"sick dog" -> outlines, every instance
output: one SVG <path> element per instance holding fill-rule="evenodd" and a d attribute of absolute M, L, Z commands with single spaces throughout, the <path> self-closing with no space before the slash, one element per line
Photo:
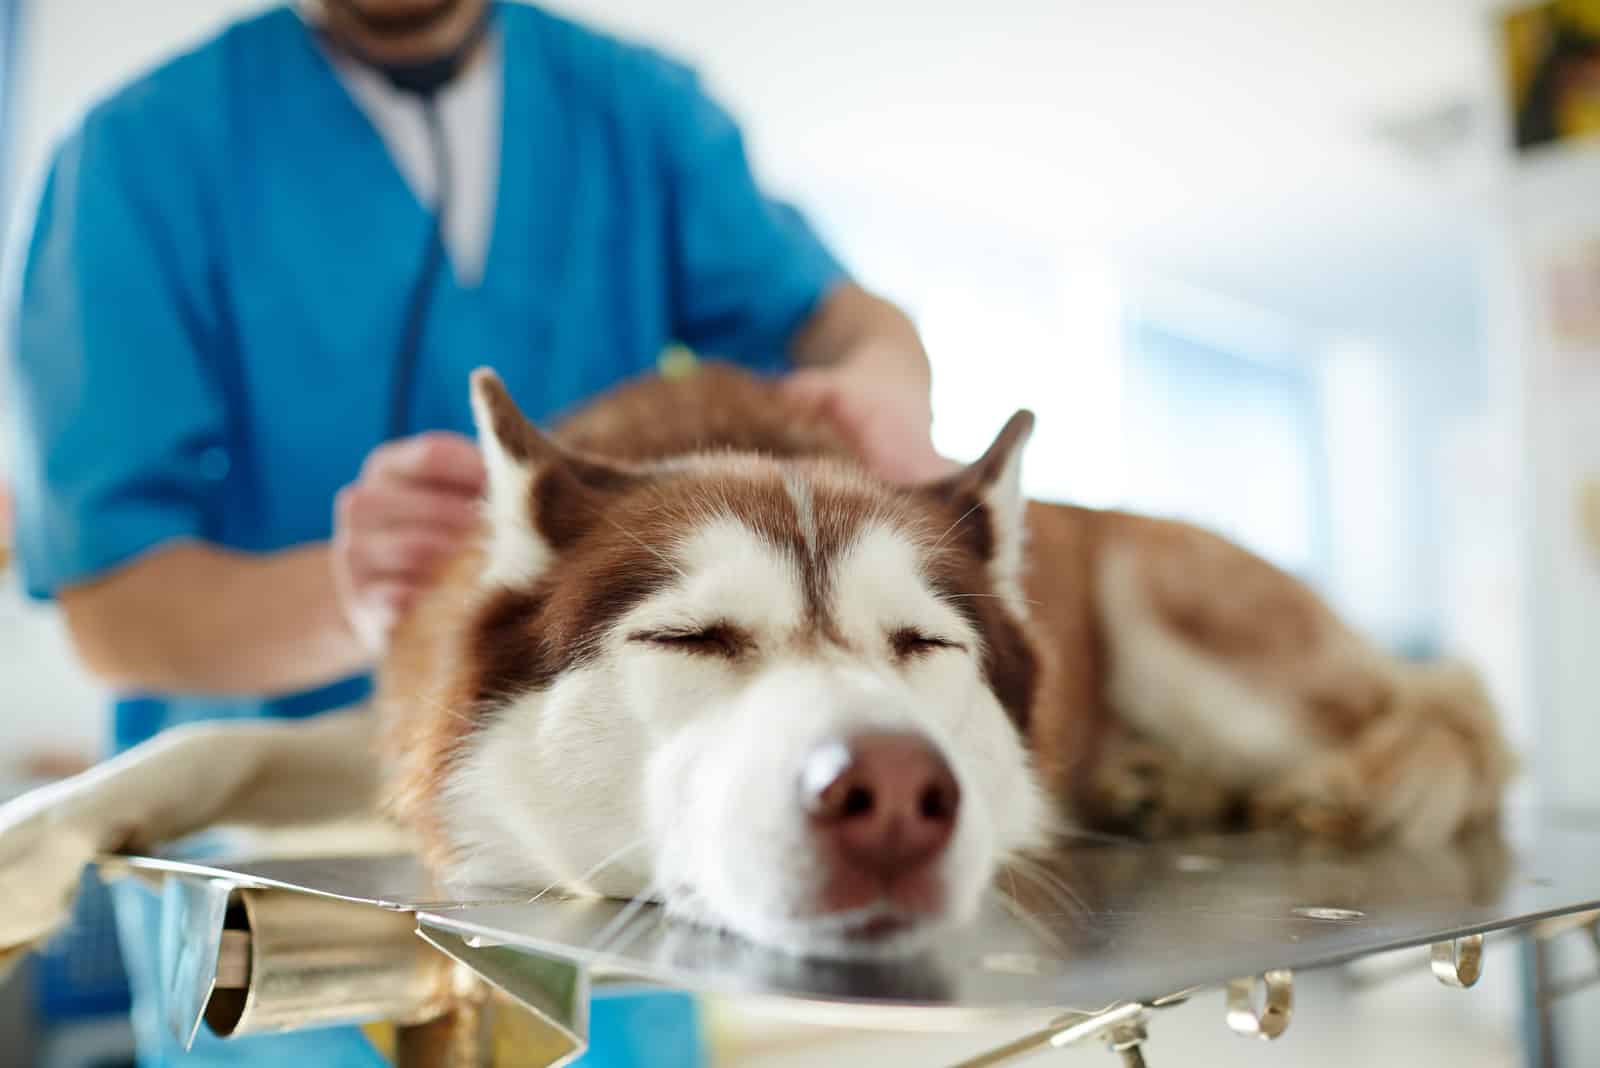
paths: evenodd
<path fill-rule="evenodd" d="M 207 724 L 168 733 L 106 767 L 0 813 L 0 881 L 54 832 L 63 872 L 88 845 L 61 853 L 66 830 L 95 848 L 159 838 L 216 819 L 276 819 L 379 805 L 413 835 L 428 864 L 454 881 L 658 900 L 671 915 L 797 954 L 856 957 L 906 953 L 971 917 L 999 870 L 1076 828 L 1145 838 L 1252 826 L 1348 843 L 1438 844 L 1494 820 L 1514 765 L 1483 687 L 1461 664 L 1401 662 L 1354 633 L 1307 585 L 1224 539 L 1182 522 L 1024 500 L 1019 471 L 1033 416 L 1018 412 L 979 460 L 935 484 L 894 488 L 869 474 L 825 416 L 792 406 L 772 382 L 713 363 L 682 379 L 648 378 L 617 388 L 545 433 L 527 420 L 491 371 L 474 374 L 470 395 L 488 475 L 481 535 L 443 573 L 392 634 L 371 708 L 301 724 Z M 184 792 L 183 805 L 142 803 L 136 781 Z M 224 747 L 234 764 L 182 771 Z"/>

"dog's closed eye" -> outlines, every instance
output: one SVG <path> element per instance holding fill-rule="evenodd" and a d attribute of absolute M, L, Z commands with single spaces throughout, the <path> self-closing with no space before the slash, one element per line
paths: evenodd
<path fill-rule="evenodd" d="M 905 660 L 926 655 L 937 651 L 949 649 L 965 651 L 966 646 L 958 641 L 927 633 L 914 627 L 907 626 L 893 629 L 889 634 L 890 645 L 896 659 Z"/>
<path fill-rule="evenodd" d="M 725 621 L 702 627 L 635 632 L 628 637 L 630 641 L 668 650 L 692 654 L 735 659 L 754 648 L 754 637 L 747 631 Z"/>

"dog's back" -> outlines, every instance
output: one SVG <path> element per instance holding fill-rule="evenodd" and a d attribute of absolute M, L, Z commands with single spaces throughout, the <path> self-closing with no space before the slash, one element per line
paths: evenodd
<path fill-rule="evenodd" d="M 850 449 L 835 427 L 817 410 L 789 399 L 772 379 L 751 375 L 721 363 L 707 362 L 677 377 L 647 376 L 625 384 L 571 413 L 551 430 L 554 439 L 576 452 L 623 462 L 647 462 L 714 451 L 760 454 L 780 458 L 819 457 L 850 458 Z"/>

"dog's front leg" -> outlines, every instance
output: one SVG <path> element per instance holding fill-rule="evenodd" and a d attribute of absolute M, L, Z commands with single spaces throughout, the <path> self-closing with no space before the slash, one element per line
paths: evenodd
<path fill-rule="evenodd" d="M 152 846 L 220 823 L 269 826 L 333 819 L 374 811 L 377 773 L 371 742 L 373 715 L 361 708 L 307 720 L 199 723 L 177 727 L 79 775 L 23 795 L 0 808 L 0 961 L 46 938 L 67 918 L 82 870 L 96 855 L 133 845 Z"/>

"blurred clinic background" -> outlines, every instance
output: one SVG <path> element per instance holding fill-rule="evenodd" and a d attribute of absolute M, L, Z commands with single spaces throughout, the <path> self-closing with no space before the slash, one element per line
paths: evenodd
<path fill-rule="evenodd" d="M 768 186 L 801 204 L 864 282 L 903 304 L 921 327 L 935 368 L 935 442 L 953 457 L 973 457 L 1013 408 L 1030 405 L 1041 419 L 1025 477 L 1035 495 L 1186 516 L 1223 530 L 1312 581 L 1366 631 L 1397 651 L 1467 655 L 1484 669 L 1529 763 L 1524 795 L 1558 806 L 1600 805 L 1600 108 L 1600 1 L 1579 0 L 1515 7 L 1479 0 L 1201 0 L 814 1 L 790 4 L 681 0 L 568 0 L 550 7 L 658 45 L 694 62 L 740 121 Z M 51 145 L 84 108 L 140 70 L 260 5 L 242 0 L 0 0 L 0 156 L 10 289 L 20 233 Z M 0 777 L 17 784 L 58 773 L 99 754 L 107 716 L 49 611 L 24 604 L 10 575 L 0 579 Z M 1294 1063 L 1520 1064 L 1527 1050 L 1513 960 L 1497 989 L 1437 1020 L 1420 1007 L 1339 1029 L 1321 1008 L 1329 1054 L 1304 1037 Z M 1592 997 L 1570 1010 L 1568 1064 L 1600 1064 L 1600 1003 Z M 1269 1063 L 1268 1053 L 1221 1036 L 1217 1064 Z M 737 1063 L 816 1063 L 817 1053 L 752 1054 Z M 1369 1029 L 1399 1035 L 1397 1047 L 1349 1044 Z"/>

